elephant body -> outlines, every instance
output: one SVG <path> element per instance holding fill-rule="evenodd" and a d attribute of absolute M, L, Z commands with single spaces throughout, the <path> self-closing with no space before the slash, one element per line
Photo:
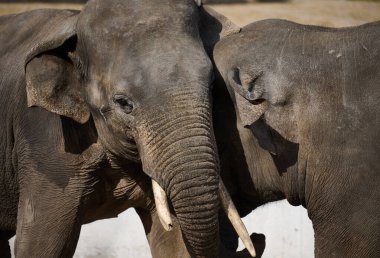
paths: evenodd
<path fill-rule="evenodd" d="M 238 33 L 221 40 L 215 47 L 213 57 L 218 71 L 221 77 L 214 91 L 214 126 L 221 161 L 222 177 L 242 215 L 265 203 L 286 198 L 291 205 L 303 205 L 307 210 L 315 231 L 315 257 L 380 257 L 380 190 L 380 164 L 379 160 L 380 146 L 380 106 L 378 102 L 380 95 L 380 23 L 376 22 L 354 27 L 336 29 L 302 25 L 282 20 L 264 20 L 247 25 Z"/>
<path fill-rule="evenodd" d="M 0 131 L 1 142 L 0 159 L 0 180 L 2 187 L 0 194 L 0 257 L 10 257 L 8 241 L 16 232 L 16 224 L 18 229 L 17 238 L 17 257 L 53 257 L 69 257 L 73 254 L 79 234 L 80 225 L 100 219 L 115 217 L 120 213 L 130 207 L 146 209 L 152 217 L 156 216 L 149 178 L 142 171 L 141 165 L 135 162 L 126 163 L 121 169 L 110 164 L 103 149 L 98 142 L 98 136 L 92 120 L 82 124 L 38 107 L 28 109 L 23 70 L 28 51 L 40 30 L 44 30 L 44 26 L 49 27 L 76 13 L 69 11 L 48 11 L 42 10 L 24 14 L 1 17 L 0 24 L 4 37 L 1 38 L 2 54 L 0 71 L 2 76 L 0 100 L 1 106 L 0 124 L 4 125 Z M 24 227 L 35 230 L 31 236 Z"/>
<path fill-rule="evenodd" d="M 217 156 L 212 128 L 209 87 L 212 79 L 212 65 L 206 52 L 224 32 L 225 18 L 196 4 L 193 0 L 106 1 L 90 0 L 82 11 L 60 10 L 40 10 L 0 17 L 0 125 L 0 257 L 10 257 L 8 239 L 16 233 L 15 253 L 17 257 L 69 257 L 73 255 L 82 224 L 105 218 L 114 217 L 129 207 L 135 207 L 143 222 L 154 257 L 215 257 L 217 250 L 219 200 L 217 195 L 219 181 Z M 173 231 L 167 233 L 161 225 L 154 204 L 151 183 L 152 178 L 167 194 L 175 225 Z"/>

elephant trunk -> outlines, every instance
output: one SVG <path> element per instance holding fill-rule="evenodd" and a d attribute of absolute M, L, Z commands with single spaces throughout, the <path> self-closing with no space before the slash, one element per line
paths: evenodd
<path fill-rule="evenodd" d="M 218 215 L 219 203 L 218 192 L 219 178 L 218 173 L 219 169 L 216 146 L 212 130 L 211 115 L 208 103 L 201 103 L 192 101 L 187 103 L 176 100 L 176 107 L 177 111 L 182 102 L 182 112 L 172 112 L 173 116 L 168 119 L 156 113 L 141 132 L 138 143 L 144 171 L 164 189 L 172 205 L 185 239 L 191 252 L 197 257 L 212 257 L 216 255 L 218 231 Z M 159 112 L 163 114 L 169 112 Z"/>
<path fill-rule="evenodd" d="M 218 188 L 218 178 L 215 174 L 215 170 L 208 162 L 191 160 L 187 164 L 189 169 L 194 166 L 193 171 L 179 173 L 173 178 L 167 191 L 168 196 L 171 201 L 185 238 L 188 242 L 194 254 L 200 257 L 212 257 L 216 249 L 215 243 L 218 235 L 218 212 L 219 207 Z"/>

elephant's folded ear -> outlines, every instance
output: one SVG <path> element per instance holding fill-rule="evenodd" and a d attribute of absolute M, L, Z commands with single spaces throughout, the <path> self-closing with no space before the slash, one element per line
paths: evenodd
<path fill-rule="evenodd" d="M 235 24 L 223 15 L 218 13 L 210 7 L 204 6 L 200 6 L 200 21 L 199 28 L 201 37 L 205 48 L 208 53 L 211 54 L 213 48 L 216 43 L 221 39 L 229 35 L 234 34 L 240 32 L 241 28 Z"/>
<path fill-rule="evenodd" d="M 39 40 L 29 53 L 25 69 L 26 86 L 28 107 L 39 106 L 51 112 L 71 118 L 81 123 L 85 122 L 89 119 L 90 113 L 82 93 L 80 79 L 80 73 L 77 69 L 71 57 L 75 55 L 75 51 L 77 42 L 75 30 L 76 16 L 71 16 L 52 27 L 54 30 L 42 32 Z"/>
<path fill-rule="evenodd" d="M 255 105 L 251 103 L 247 100 L 238 94 L 235 94 L 235 98 L 237 110 L 238 115 L 239 113 L 240 120 L 244 127 L 245 126 L 249 126 L 258 120 L 264 113 L 267 109 L 269 104 L 265 101 Z"/>
<path fill-rule="evenodd" d="M 234 93 L 237 112 L 244 127 L 245 126 L 249 126 L 258 120 L 265 112 L 268 108 L 268 104 L 266 90 L 263 83 L 260 80 L 263 74 L 262 72 L 258 72 L 248 71 L 250 72 L 243 71 L 239 68 L 231 69 L 227 74 L 226 82 L 228 86 Z"/>

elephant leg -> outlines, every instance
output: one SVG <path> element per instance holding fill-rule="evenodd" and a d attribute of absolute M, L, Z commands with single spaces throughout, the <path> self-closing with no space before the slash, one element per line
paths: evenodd
<path fill-rule="evenodd" d="M 330 257 L 338 257 L 353 258 L 359 257 L 363 258 L 380 257 L 380 229 L 379 231 L 380 222 L 377 203 L 369 198 L 366 202 L 362 201 L 363 205 L 359 205 L 355 206 L 355 201 L 351 200 L 347 201 L 347 205 L 342 205 L 336 204 L 337 209 L 334 207 L 327 210 L 319 209 L 318 218 L 313 214 L 312 220 L 315 233 L 315 258 Z M 329 216 L 322 216 L 323 212 Z"/>
<path fill-rule="evenodd" d="M 78 187 L 68 185 L 64 188 L 59 188 L 56 184 L 38 183 L 30 183 L 30 188 L 21 188 L 20 198 L 18 212 L 15 252 L 16 257 L 20 258 L 41 257 L 73 257 L 81 228 L 81 197 L 74 189 Z"/>
<path fill-rule="evenodd" d="M 364 230 L 361 232 L 357 230 L 353 230 L 349 228 L 343 231 L 339 231 L 334 229 L 339 222 L 331 226 L 323 228 L 319 226 L 314 226 L 314 228 L 318 228 L 315 232 L 315 258 L 321 258 L 328 257 L 335 258 L 343 257 L 350 258 L 354 258 L 359 257 L 363 258 L 380 257 L 380 249 L 378 245 L 380 238 L 375 236 L 377 233 L 371 234 L 370 230 L 374 229 Z M 347 226 L 349 223 L 345 223 L 341 227 Z"/>
<path fill-rule="evenodd" d="M 9 244 L 9 240 L 14 234 L 13 232 L 7 231 L 0 231 L 0 257 L 5 258 L 11 258 L 11 250 Z"/>

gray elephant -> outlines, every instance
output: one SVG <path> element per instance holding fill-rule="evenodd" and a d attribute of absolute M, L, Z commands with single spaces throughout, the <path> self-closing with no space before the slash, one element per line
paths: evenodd
<path fill-rule="evenodd" d="M 356 27 L 336 29 L 302 25 L 282 20 L 266 20 L 253 23 L 243 28 L 241 32 L 227 37 L 218 42 L 212 55 L 220 77 L 214 92 L 214 128 L 221 160 L 222 177 L 241 215 L 245 215 L 255 208 L 265 203 L 286 198 L 291 205 L 303 205 L 307 210 L 315 231 L 315 257 L 380 257 L 380 159 L 380 104 L 380 22 L 371 23 Z"/>
<path fill-rule="evenodd" d="M 0 17 L 0 122 L 2 126 L 0 132 L 0 257 L 10 257 L 8 239 L 16 233 L 15 253 L 17 257 L 69 257 L 73 255 L 82 223 L 115 216 L 129 207 L 137 207 L 151 243 L 153 235 L 171 234 L 171 238 L 164 238 L 153 246 L 153 251 L 181 240 L 182 236 L 190 255 L 197 257 L 214 257 L 217 252 L 219 200 L 219 166 L 212 126 L 210 99 L 210 87 L 213 77 L 212 65 L 207 53 L 221 36 L 234 32 L 234 27 L 223 16 L 199 6 L 192 0 L 146 0 L 132 1 L 114 0 L 110 1 L 90 0 L 82 11 L 58 10 L 40 10 Z M 180 225 L 173 233 L 162 231 L 161 222 L 168 231 L 173 224 L 169 208 Z M 185 256 L 164 250 L 155 257 Z M 154 199 L 158 205 L 153 202 L 151 180 L 153 180 Z M 221 202 L 227 204 L 231 201 L 226 199 Z M 165 239 L 175 239 L 165 243 Z"/>

